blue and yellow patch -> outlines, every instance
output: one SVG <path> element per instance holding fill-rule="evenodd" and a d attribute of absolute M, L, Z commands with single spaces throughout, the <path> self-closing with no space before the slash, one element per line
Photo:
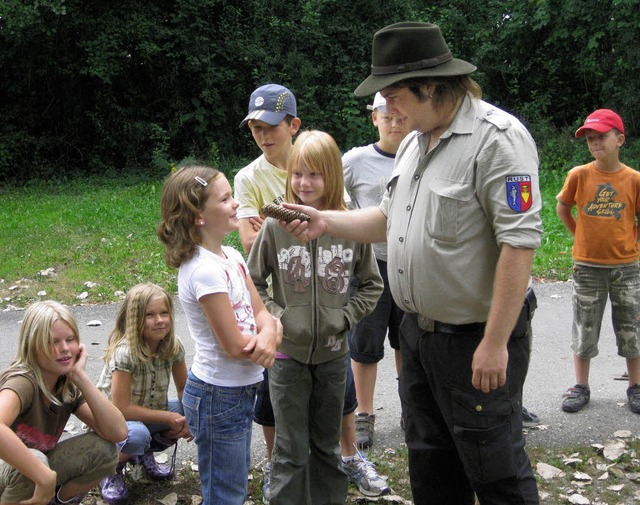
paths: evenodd
<path fill-rule="evenodd" d="M 531 176 L 527 175 L 506 176 L 506 192 L 507 202 L 510 208 L 519 213 L 527 211 L 531 207 L 533 198 L 531 180 Z"/>

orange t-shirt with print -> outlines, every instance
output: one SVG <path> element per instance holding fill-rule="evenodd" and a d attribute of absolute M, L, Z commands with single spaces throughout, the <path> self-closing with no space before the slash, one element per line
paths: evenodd
<path fill-rule="evenodd" d="M 636 218 L 640 213 L 640 172 L 624 165 L 617 172 L 605 172 L 598 169 L 594 161 L 585 165 L 575 167 L 569 171 L 563 187 L 556 198 L 563 204 L 577 207 L 575 238 L 572 252 L 574 261 L 599 265 L 613 265 L 630 264 L 639 260 L 640 248 L 637 238 Z"/>

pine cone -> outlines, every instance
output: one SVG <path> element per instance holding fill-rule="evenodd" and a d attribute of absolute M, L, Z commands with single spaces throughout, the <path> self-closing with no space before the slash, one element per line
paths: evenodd
<path fill-rule="evenodd" d="M 267 217 L 272 217 L 278 220 L 283 221 L 290 222 L 297 219 L 301 221 L 307 221 L 311 218 L 304 213 L 282 207 L 281 205 L 277 205 L 270 203 L 265 205 L 262 209 L 262 214 Z"/>

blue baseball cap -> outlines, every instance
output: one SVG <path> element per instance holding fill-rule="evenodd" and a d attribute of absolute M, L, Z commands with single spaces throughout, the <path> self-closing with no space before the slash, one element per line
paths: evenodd
<path fill-rule="evenodd" d="M 277 125 L 288 115 L 295 117 L 297 116 L 297 108 L 295 96 L 288 88 L 277 84 L 267 84 L 258 88 L 251 94 L 248 109 L 248 114 L 240 124 L 240 127 L 244 126 L 249 120 L 259 120 L 273 126 Z"/>

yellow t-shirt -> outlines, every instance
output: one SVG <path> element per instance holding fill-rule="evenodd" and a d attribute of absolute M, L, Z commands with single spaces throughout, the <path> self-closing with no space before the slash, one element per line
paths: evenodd
<path fill-rule="evenodd" d="M 236 214 L 239 219 L 258 216 L 263 206 L 268 203 L 279 204 L 284 200 L 287 172 L 279 169 L 267 161 L 265 157 L 262 155 L 237 173 L 234 179 L 234 199 L 240 204 Z"/>

